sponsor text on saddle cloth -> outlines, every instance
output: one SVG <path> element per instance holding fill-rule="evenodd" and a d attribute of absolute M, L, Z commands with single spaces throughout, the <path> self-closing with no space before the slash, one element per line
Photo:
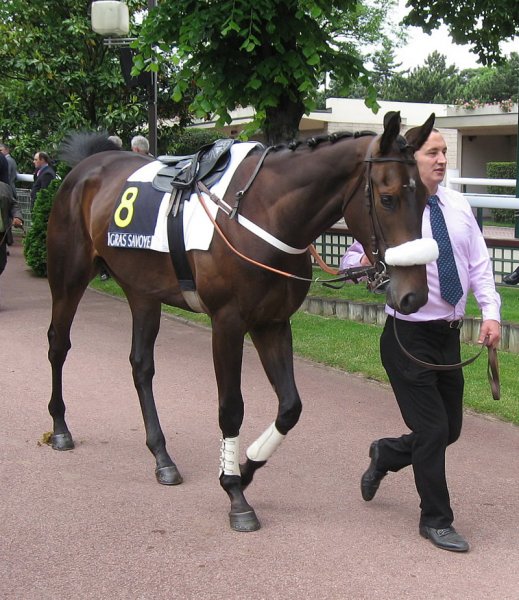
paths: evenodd
<path fill-rule="evenodd" d="M 126 248 L 147 249 L 169 253 L 167 226 L 167 219 L 173 199 L 170 192 L 162 192 L 154 189 L 151 183 L 158 171 L 165 166 L 161 161 L 154 161 L 137 170 L 128 178 L 116 203 L 108 232 L 108 246 Z M 208 250 L 214 231 L 214 227 L 197 198 L 196 194 L 192 194 L 189 201 L 185 203 L 183 215 L 184 239 L 186 251 L 195 249 Z M 220 180 L 211 188 L 211 192 L 222 199 L 237 168 L 244 158 L 257 146 L 256 142 L 234 143 L 230 149 L 231 155 L 229 166 Z M 207 205 L 214 218 L 219 208 L 211 201 Z"/>

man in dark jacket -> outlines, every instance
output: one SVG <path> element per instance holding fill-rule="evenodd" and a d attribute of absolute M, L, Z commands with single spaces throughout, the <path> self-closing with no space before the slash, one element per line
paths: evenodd
<path fill-rule="evenodd" d="M 22 215 L 8 183 L 0 180 L 0 275 L 4 271 L 7 260 L 7 233 L 11 226 L 22 227 L 23 223 Z"/>
<path fill-rule="evenodd" d="M 38 192 L 42 189 L 48 187 L 52 180 L 56 178 L 56 174 L 50 163 L 50 159 L 47 153 L 40 151 L 35 153 L 33 161 L 35 168 L 35 176 L 34 183 L 31 189 L 31 207 L 33 207 Z"/>
<path fill-rule="evenodd" d="M 0 152 L 0 182 L 3 182 L 9 184 L 9 167 L 8 162 L 4 155 Z"/>

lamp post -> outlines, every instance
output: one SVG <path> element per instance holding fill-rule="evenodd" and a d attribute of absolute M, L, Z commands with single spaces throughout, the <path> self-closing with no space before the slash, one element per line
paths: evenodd
<path fill-rule="evenodd" d="M 519 201 L 519 96 L 517 105 L 518 109 L 517 118 L 518 122 L 517 131 L 517 136 L 516 159 L 516 197 Z M 515 230 L 514 234 L 515 238 L 519 238 L 519 212 L 517 209 L 515 212 Z"/>
<path fill-rule="evenodd" d="M 104 43 L 111 47 L 128 47 L 135 38 L 122 37 L 129 34 L 129 12 L 127 4 L 119 0 L 93 0 L 91 8 L 91 23 L 93 31 L 101 35 L 105 36 Z M 148 97 L 148 120 L 150 153 L 156 156 L 157 152 L 157 72 L 150 71 L 150 83 L 147 87 Z M 148 0 L 148 10 L 155 8 L 158 0 Z M 108 36 L 116 36 L 115 39 Z"/>
<path fill-rule="evenodd" d="M 148 115 L 149 137 L 150 153 L 155 156 L 157 155 L 157 91 L 158 93 L 157 84 L 157 74 L 154 70 L 150 72 L 151 78 L 151 83 L 149 92 L 148 107 Z M 157 0 L 148 0 L 148 10 L 150 11 L 157 6 Z"/>

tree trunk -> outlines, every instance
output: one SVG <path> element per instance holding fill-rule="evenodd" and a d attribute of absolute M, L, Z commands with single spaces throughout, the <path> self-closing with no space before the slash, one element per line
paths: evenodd
<path fill-rule="evenodd" d="M 299 128 L 300 121 L 304 113 L 304 106 L 302 100 L 293 100 L 284 95 L 277 107 L 267 109 L 266 114 L 266 118 L 263 126 L 263 130 L 268 145 L 275 145 L 284 142 L 289 142 L 298 138 Z"/>

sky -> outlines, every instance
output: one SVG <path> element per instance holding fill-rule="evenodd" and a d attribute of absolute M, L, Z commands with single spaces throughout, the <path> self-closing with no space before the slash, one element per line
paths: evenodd
<path fill-rule="evenodd" d="M 412 27 L 407 28 L 408 43 L 395 51 L 396 63 L 402 63 L 401 69 L 408 69 L 423 65 L 425 58 L 435 50 L 447 56 L 447 65 L 454 64 L 460 69 L 481 67 L 475 54 L 471 53 L 468 46 L 455 45 L 451 40 L 446 26 L 442 25 L 440 29 L 436 30 L 430 35 L 424 34 L 420 28 Z M 398 6 L 395 10 L 395 21 L 399 22 L 408 11 L 405 7 L 406 0 L 399 0 Z M 505 55 L 513 51 L 519 51 L 519 37 L 511 42 L 503 43 L 502 48 Z"/>

